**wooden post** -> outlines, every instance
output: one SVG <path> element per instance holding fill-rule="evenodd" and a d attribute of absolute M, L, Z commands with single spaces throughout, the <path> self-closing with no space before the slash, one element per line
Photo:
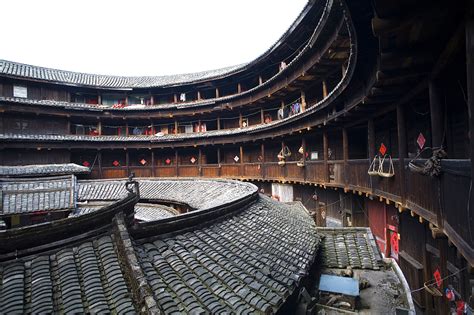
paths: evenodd
<path fill-rule="evenodd" d="M 67 124 L 67 128 L 66 126 L 67 130 L 67 134 L 72 134 L 71 125 L 70 117 L 68 117 Z"/>
<path fill-rule="evenodd" d="M 125 129 L 126 135 L 128 138 L 129 134 L 129 126 L 127 121 L 125 124 L 126 131 Z"/>
<path fill-rule="evenodd" d="M 420 234 L 420 237 L 424 238 L 422 242 L 420 238 L 420 243 L 423 244 L 423 277 L 424 282 L 427 282 L 432 280 L 433 279 L 433 275 L 431 273 L 431 255 L 429 251 L 427 250 L 426 245 L 427 245 L 425 236 L 426 232 L 421 236 Z M 424 304 L 426 314 L 432 314 L 434 313 L 433 308 L 433 297 L 428 291 L 424 290 L 421 292 L 423 292 L 425 300 L 425 306 Z"/>
<path fill-rule="evenodd" d="M 302 89 L 301 94 L 301 110 L 303 113 L 306 109 L 306 104 L 305 93 Z"/>
<path fill-rule="evenodd" d="M 471 172 L 471 180 L 474 180 L 474 18 L 471 13 L 471 16 L 467 19 L 465 32 L 466 34 L 466 60 L 467 86 L 468 112 L 469 120 L 470 150 Z M 474 214 L 474 202 L 469 202 L 470 207 L 469 212 Z M 471 201 L 474 200 L 474 189 L 471 189 L 471 194 L 469 197 Z M 471 11 L 472 9 L 472 3 L 471 5 Z"/>
<path fill-rule="evenodd" d="M 440 255 L 440 270 L 441 276 L 442 278 L 448 276 L 447 262 L 448 258 L 448 243 L 447 238 L 443 237 L 441 237 L 436 240 L 438 247 L 437 245 Z M 441 307 L 440 314 L 449 314 L 449 305 L 447 300 L 445 299 L 440 299 L 440 305 Z M 446 281 L 443 281 L 441 292 L 444 292 L 447 287 Z"/>
<path fill-rule="evenodd" d="M 102 123 L 99 119 L 97 127 L 98 134 L 99 136 L 102 135 Z"/>
<path fill-rule="evenodd" d="M 303 152 L 302 157 L 303 163 L 306 163 L 306 138 L 304 137 L 302 137 L 302 144 Z M 305 182 L 307 177 L 306 172 L 306 168 L 307 170 L 306 166 L 303 170 L 303 179 Z"/>
<path fill-rule="evenodd" d="M 218 115 L 217 120 L 217 130 L 220 130 L 221 129 L 220 118 Z"/>
<path fill-rule="evenodd" d="M 155 171 L 155 154 L 153 153 L 155 153 L 152 149 L 151 151 L 151 160 L 152 176 L 154 177 L 156 176 Z"/>
<path fill-rule="evenodd" d="M 324 171 L 324 175 L 323 177 L 326 183 L 330 182 L 329 181 L 328 159 L 328 138 L 327 133 L 325 130 L 323 133 L 323 149 Z"/>
<path fill-rule="evenodd" d="M 261 124 L 264 124 L 264 111 L 262 107 L 261 110 Z"/>
<path fill-rule="evenodd" d="M 179 175 L 178 159 L 178 151 L 179 150 L 175 149 L 175 169 L 176 177 L 180 176 Z"/>
<path fill-rule="evenodd" d="M 444 120 L 444 111 L 442 103 L 440 97 L 440 92 L 438 84 L 433 79 L 429 83 L 429 88 L 430 110 L 431 125 L 432 141 L 432 147 L 439 147 L 443 145 L 443 132 L 445 131 Z"/>
<path fill-rule="evenodd" d="M 348 161 L 349 157 L 348 144 L 348 138 L 347 129 L 343 127 L 342 131 L 343 153 L 343 172 L 344 184 L 347 190 L 347 185 L 349 181 L 348 174 Z"/>
<path fill-rule="evenodd" d="M 202 151 L 200 147 L 198 150 L 198 173 L 201 178 L 202 175 Z"/>
<path fill-rule="evenodd" d="M 127 176 L 130 175 L 130 167 L 129 152 L 130 151 L 126 150 L 126 164 Z"/>
<path fill-rule="evenodd" d="M 178 134 L 178 123 L 176 119 L 174 122 L 174 134 Z"/>
<path fill-rule="evenodd" d="M 178 102 L 178 98 L 177 94 L 174 94 L 173 97 L 173 103 L 177 103 Z"/>
<path fill-rule="evenodd" d="M 259 85 L 262 85 L 263 84 L 263 80 L 262 76 L 259 76 Z"/>
<path fill-rule="evenodd" d="M 150 104 L 153 105 L 154 105 L 154 97 L 152 94 L 150 97 Z"/>
<path fill-rule="evenodd" d="M 103 178 L 102 165 L 102 152 L 99 150 L 97 154 L 98 154 L 98 161 L 99 173 L 99 177 L 102 178 Z"/>
<path fill-rule="evenodd" d="M 221 152 L 220 148 L 217 148 L 217 164 L 219 164 L 220 166 L 221 162 Z"/>
<path fill-rule="evenodd" d="M 398 137 L 399 165 L 399 171 L 400 175 L 399 178 L 400 188 L 400 192 L 402 204 L 404 204 L 405 200 L 405 161 L 405 157 L 407 157 L 407 141 L 406 130 L 404 109 L 402 105 L 398 105 L 396 110 L 397 112 L 397 133 Z"/>
<path fill-rule="evenodd" d="M 129 100 L 128 95 L 125 95 L 125 104 L 126 106 L 129 105 Z"/>
<path fill-rule="evenodd" d="M 198 120 L 198 132 L 201 132 L 201 120 Z"/>
<path fill-rule="evenodd" d="M 101 105 L 102 103 L 102 98 L 100 94 L 99 93 L 97 97 L 98 103 L 98 105 Z"/>
<path fill-rule="evenodd" d="M 197 99 L 198 101 L 201 100 L 201 95 L 200 91 L 197 91 Z"/>
<path fill-rule="evenodd" d="M 323 99 L 327 97 L 328 94 L 326 81 L 323 81 L 322 83 Z"/>
<path fill-rule="evenodd" d="M 265 179 L 265 149 L 263 141 L 261 144 L 261 168 L 260 166 L 261 171 L 261 175 L 262 179 Z"/>
<path fill-rule="evenodd" d="M 219 90 L 216 86 L 215 90 L 215 94 L 216 96 L 214 97 L 219 98 L 220 97 Z"/>
<path fill-rule="evenodd" d="M 239 112 L 239 128 L 242 128 L 243 120 L 242 114 L 243 113 Z"/>
<path fill-rule="evenodd" d="M 373 117 L 368 120 L 368 155 L 369 161 L 374 158 L 376 153 L 375 144 L 375 129 Z"/>
<path fill-rule="evenodd" d="M 244 168 L 243 161 L 244 159 L 243 146 L 240 146 L 240 174 L 238 174 L 242 177 L 244 177 L 245 173 L 244 175 Z"/>
<path fill-rule="evenodd" d="M 240 94 L 242 92 L 242 88 L 241 83 L 238 83 L 237 88 L 237 92 Z"/>
<path fill-rule="evenodd" d="M 284 166 L 283 173 L 283 178 L 287 178 L 287 169 L 289 168 L 285 167 Z M 281 146 L 283 154 L 284 155 L 285 142 L 283 140 L 281 143 Z M 287 162 L 286 160 L 286 156 L 285 158 L 285 162 Z M 286 167 L 286 164 L 285 165 Z"/>

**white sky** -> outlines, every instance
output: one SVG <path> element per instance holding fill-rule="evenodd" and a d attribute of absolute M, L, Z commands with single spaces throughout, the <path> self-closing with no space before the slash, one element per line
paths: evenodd
<path fill-rule="evenodd" d="M 101 74 L 132 75 L 158 75 L 194 72 L 221 68 L 251 61 L 268 49 L 287 29 L 302 10 L 308 0 L 240 0 L 236 1 L 202 0 L 137 0 L 133 1 L 113 0 L 3 0 L 1 4 L 0 28 L 2 32 L 0 43 L 0 59 L 72 71 Z"/>

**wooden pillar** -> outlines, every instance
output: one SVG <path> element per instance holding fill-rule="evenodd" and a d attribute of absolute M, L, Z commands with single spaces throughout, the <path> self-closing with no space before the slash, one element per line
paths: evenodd
<path fill-rule="evenodd" d="M 369 160 L 373 159 L 374 158 L 376 153 L 375 142 L 375 129 L 373 117 L 368 120 L 368 156 Z"/>
<path fill-rule="evenodd" d="M 285 167 L 283 169 L 283 178 L 285 178 L 286 180 L 287 176 L 287 169 L 289 168 Z M 284 155 L 285 142 L 283 140 L 281 143 L 281 147 Z M 286 156 L 285 158 L 285 162 L 289 162 L 287 161 L 286 160 Z M 286 164 L 285 165 L 286 167 Z"/>
<path fill-rule="evenodd" d="M 469 117 L 469 129 L 471 168 L 471 178 L 474 179 L 474 17 L 470 16 L 466 23 L 466 59 L 467 87 L 468 109 Z M 470 204 L 471 210 L 473 214 L 474 202 L 471 202 Z M 474 188 L 471 191 L 471 200 L 474 200 L 472 197 L 474 197 Z"/>
<path fill-rule="evenodd" d="M 239 128 L 242 128 L 243 120 L 242 114 L 243 113 L 239 112 Z"/>
<path fill-rule="evenodd" d="M 215 91 L 215 97 L 218 98 L 220 97 L 219 90 L 216 86 Z"/>
<path fill-rule="evenodd" d="M 98 154 L 98 161 L 99 173 L 99 177 L 102 178 L 103 178 L 102 165 L 102 152 L 99 150 L 97 154 Z"/>
<path fill-rule="evenodd" d="M 306 102 L 305 93 L 302 89 L 301 94 L 301 110 L 303 113 L 306 109 Z"/>
<path fill-rule="evenodd" d="M 66 126 L 67 130 L 67 134 L 72 134 L 71 125 L 70 117 L 68 117 L 67 124 L 67 128 Z"/>
<path fill-rule="evenodd" d="M 198 150 L 198 172 L 199 176 L 202 176 L 202 151 L 200 147 Z"/>
<path fill-rule="evenodd" d="M 241 83 L 238 83 L 237 88 L 237 92 L 240 94 L 242 92 L 242 88 Z"/>
<path fill-rule="evenodd" d="M 175 169 L 176 177 L 180 176 L 179 175 L 178 157 L 178 151 L 179 150 L 175 149 Z"/>
<path fill-rule="evenodd" d="M 97 96 L 98 104 L 101 105 L 102 103 L 102 96 L 100 94 Z"/>
<path fill-rule="evenodd" d="M 399 174 L 400 191 L 402 203 L 406 202 L 405 201 L 405 157 L 407 157 L 407 140 L 406 131 L 405 116 L 404 109 L 402 105 L 398 105 L 396 110 L 397 112 L 397 130 L 398 140 L 399 162 L 399 170 L 400 176 Z"/>
<path fill-rule="evenodd" d="M 201 120 L 198 120 L 198 132 L 201 132 Z"/>
<path fill-rule="evenodd" d="M 99 119 L 97 127 L 98 135 L 102 135 L 102 123 Z"/>
<path fill-rule="evenodd" d="M 424 282 L 432 281 L 433 277 L 432 273 L 431 272 L 431 261 L 430 252 L 427 250 L 426 245 L 427 247 L 426 238 L 426 231 L 424 236 L 422 244 L 424 244 L 423 249 L 423 277 Z M 432 314 L 434 313 L 433 306 L 433 297 L 428 291 L 424 290 L 421 292 L 423 292 L 425 300 L 425 306 L 424 304 L 426 314 Z M 420 242 L 422 237 L 420 234 Z"/>
<path fill-rule="evenodd" d="M 263 141 L 261 144 L 261 168 L 260 166 L 261 171 L 261 175 L 262 179 L 265 179 L 266 174 L 265 173 L 265 149 Z"/>
<path fill-rule="evenodd" d="M 221 162 L 221 152 L 220 148 L 217 148 L 217 164 L 219 164 L 220 166 Z"/>
<path fill-rule="evenodd" d="M 244 157 L 243 146 L 241 145 L 239 149 L 240 149 L 240 174 L 238 174 L 242 177 L 244 177 L 245 173 L 244 175 L 244 164 L 243 166 Z"/>
<path fill-rule="evenodd" d="M 152 177 L 156 176 L 155 171 L 155 154 L 153 153 L 155 153 L 152 149 L 151 151 L 151 165 L 152 173 Z"/>
<path fill-rule="evenodd" d="M 447 262 L 448 258 L 448 243 L 447 238 L 443 237 L 441 237 L 436 240 L 438 249 L 440 254 L 440 269 L 441 277 L 443 278 L 447 276 L 448 276 Z M 443 298 L 444 299 L 440 299 L 440 303 L 441 309 L 439 313 L 442 314 L 449 314 L 449 305 L 447 300 Z M 444 280 L 440 291 L 445 292 L 446 287 L 447 289 L 447 284 L 446 280 Z"/>
<path fill-rule="evenodd" d="M 303 152 L 302 157 L 303 163 L 306 163 L 306 138 L 304 137 L 302 137 L 302 144 Z M 306 169 L 307 169 L 305 166 L 303 173 L 303 179 L 305 182 L 307 177 L 306 173 Z"/>
<path fill-rule="evenodd" d="M 129 100 L 128 95 L 125 95 L 125 105 L 129 105 Z"/>
<path fill-rule="evenodd" d="M 130 165 L 129 154 L 129 150 L 126 150 L 126 166 L 127 176 L 130 175 Z"/>
<path fill-rule="evenodd" d="M 152 94 L 150 97 L 150 104 L 153 105 L 154 105 L 154 97 Z"/>
<path fill-rule="evenodd" d="M 328 94 L 326 81 L 323 81 L 322 83 L 323 99 L 327 97 Z"/>
<path fill-rule="evenodd" d="M 326 183 L 329 182 L 329 178 L 328 161 L 328 138 L 327 133 L 325 130 L 323 133 L 323 151 L 324 175 L 323 177 Z"/>
<path fill-rule="evenodd" d="M 173 103 L 177 103 L 178 102 L 178 98 L 177 94 L 174 94 L 173 97 Z"/>
<path fill-rule="evenodd" d="M 261 124 L 264 124 L 264 111 L 262 107 L 261 110 Z"/>
<path fill-rule="evenodd" d="M 174 122 L 174 134 L 178 134 L 178 123 L 176 119 Z"/>
<path fill-rule="evenodd" d="M 342 132 L 343 152 L 343 172 L 344 184 L 347 189 L 348 180 L 349 182 L 348 173 L 348 169 L 349 151 L 348 146 L 349 146 L 348 142 L 348 138 L 347 129 L 343 127 Z"/>
<path fill-rule="evenodd" d="M 129 134 L 129 126 L 127 121 L 125 124 L 126 131 L 125 129 L 126 135 L 128 138 Z"/>
<path fill-rule="evenodd" d="M 221 129 L 220 118 L 218 115 L 217 120 L 217 130 L 220 130 Z"/>
<path fill-rule="evenodd" d="M 443 132 L 445 131 L 444 120 L 444 111 L 442 103 L 440 97 L 440 91 L 439 86 L 435 80 L 431 80 L 429 83 L 429 88 L 430 110 L 431 125 L 432 141 L 432 147 L 439 147 L 443 145 Z"/>
<path fill-rule="evenodd" d="M 263 84 L 263 80 L 262 76 L 259 76 L 258 80 L 259 78 L 259 85 L 262 85 Z"/>
<path fill-rule="evenodd" d="M 201 100 L 201 95 L 200 91 L 197 91 L 197 99 L 198 101 Z"/>

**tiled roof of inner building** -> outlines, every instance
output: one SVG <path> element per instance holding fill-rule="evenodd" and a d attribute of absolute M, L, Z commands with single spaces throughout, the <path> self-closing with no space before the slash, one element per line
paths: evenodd
<path fill-rule="evenodd" d="M 2 313 L 9 314 L 29 313 L 33 314 L 60 313 L 68 314 L 79 313 L 115 313 L 120 314 L 136 312 L 118 258 L 115 245 L 111 237 L 107 235 L 81 244 L 74 247 L 62 249 L 53 253 L 40 255 L 12 261 L 0 264 L 0 308 Z"/>
<path fill-rule="evenodd" d="M 76 204 L 76 179 L 74 175 L 62 176 L 43 178 L 27 179 L 0 179 L 0 189 L 2 198 L 1 202 L 0 215 L 7 215 L 40 211 L 45 211 L 74 209 Z"/>
<path fill-rule="evenodd" d="M 161 179 L 157 180 L 149 179 L 138 179 L 140 190 L 140 198 L 144 199 L 177 201 L 188 205 L 193 208 L 198 210 L 207 209 L 234 201 L 240 199 L 257 191 L 257 187 L 252 184 L 229 180 L 182 179 L 175 180 L 171 179 Z M 85 180 L 78 182 L 78 200 L 116 200 L 124 197 L 128 194 L 124 186 L 125 180 Z"/>
<path fill-rule="evenodd" d="M 39 176 L 55 175 L 76 174 L 85 174 L 90 173 L 90 169 L 87 167 L 72 163 L 65 164 L 54 164 L 34 165 L 12 166 L 0 166 L 0 176 L 9 177 L 16 177 Z"/>
<path fill-rule="evenodd" d="M 377 247 L 375 240 L 369 228 L 358 227 L 350 228 L 323 228 L 317 227 L 318 233 L 324 237 L 322 245 L 323 266 L 330 268 L 345 268 L 349 266 L 353 268 L 362 269 L 369 269 L 378 270 L 383 263 L 381 255 Z"/>
<path fill-rule="evenodd" d="M 25 64 L 4 60 L 0 60 L 0 74 L 17 77 L 29 78 L 31 79 L 62 83 L 68 85 L 89 86 L 123 89 L 132 88 L 165 87 L 181 84 L 192 83 L 217 78 L 237 72 L 243 68 L 245 64 L 236 65 L 224 68 L 193 73 L 158 76 L 120 76 L 91 74 L 55 69 Z"/>
<path fill-rule="evenodd" d="M 156 300 L 165 313 L 177 312 L 182 313 L 202 312 L 215 313 L 263 313 L 276 312 L 287 298 L 300 284 L 302 277 L 307 275 L 316 255 L 320 239 L 315 229 L 315 225 L 308 213 L 301 208 L 278 203 L 265 197 L 260 197 L 258 201 L 233 217 L 204 228 L 182 234 L 161 238 L 153 242 L 146 242 L 135 247 L 141 265 Z"/>

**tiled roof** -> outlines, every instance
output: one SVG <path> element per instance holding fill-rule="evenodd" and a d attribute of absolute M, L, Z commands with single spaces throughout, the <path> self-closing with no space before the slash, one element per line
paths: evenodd
<path fill-rule="evenodd" d="M 110 236 L 104 236 L 94 240 L 83 243 L 76 247 L 62 249 L 53 253 L 7 262 L 0 265 L 0 306 L 1 312 L 7 314 L 18 313 L 44 314 L 59 313 L 69 314 L 78 313 L 116 313 L 120 314 L 136 312 L 118 259 L 114 242 Z"/>
<path fill-rule="evenodd" d="M 75 209 L 76 197 L 76 178 L 72 175 L 70 176 L 62 176 L 45 178 L 25 179 L 0 179 L 1 206 L 0 215 L 8 215 L 20 213 L 26 213 L 40 211 Z"/>
<path fill-rule="evenodd" d="M 179 214 L 179 212 L 172 208 L 167 206 L 157 204 L 137 203 L 135 206 L 135 211 L 134 218 L 137 220 L 148 222 L 159 220 L 165 218 L 169 218 L 175 216 Z"/>
<path fill-rule="evenodd" d="M 90 168 L 72 163 L 66 164 L 55 164 L 35 165 L 13 166 L 0 166 L 0 176 L 7 177 L 16 177 L 39 176 L 57 175 L 76 174 L 83 174 L 90 173 Z"/>
<path fill-rule="evenodd" d="M 163 87 L 198 82 L 204 80 L 209 80 L 237 72 L 245 67 L 245 64 L 236 65 L 224 68 L 194 73 L 159 76 L 120 76 L 91 74 L 68 71 L 37 66 L 20 63 L 4 60 L 0 60 L 0 74 L 16 77 L 26 78 L 66 84 L 66 85 L 89 86 L 108 88 L 136 88 Z"/>
<path fill-rule="evenodd" d="M 195 209 L 202 210 L 225 204 L 242 198 L 257 191 L 257 187 L 252 184 L 229 180 L 182 179 L 161 179 L 157 180 L 149 179 L 138 179 L 140 190 L 140 197 L 143 199 L 168 200 L 180 202 L 186 204 Z M 125 189 L 125 180 L 84 180 L 78 182 L 78 200 L 116 200 L 125 197 L 127 193 Z"/>
<path fill-rule="evenodd" d="M 345 268 L 349 266 L 353 268 L 362 269 L 369 269 L 378 270 L 382 264 L 382 258 L 378 249 L 374 238 L 369 228 L 358 227 L 356 228 L 322 228 L 318 227 L 317 230 L 324 238 L 322 245 L 323 264 L 329 268 Z"/>
<path fill-rule="evenodd" d="M 177 312 L 182 313 L 261 313 L 276 312 L 290 294 L 299 286 L 302 279 L 308 273 L 316 254 L 319 241 L 313 220 L 301 207 L 294 207 L 281 204 L 261 196 L 258 202 L 250 206 L 239 214 L 216 224 L 190 232 L 160 239 L 156 241 L 135 246 L 137 253 L 156 300 L 165 313 Z"/>

